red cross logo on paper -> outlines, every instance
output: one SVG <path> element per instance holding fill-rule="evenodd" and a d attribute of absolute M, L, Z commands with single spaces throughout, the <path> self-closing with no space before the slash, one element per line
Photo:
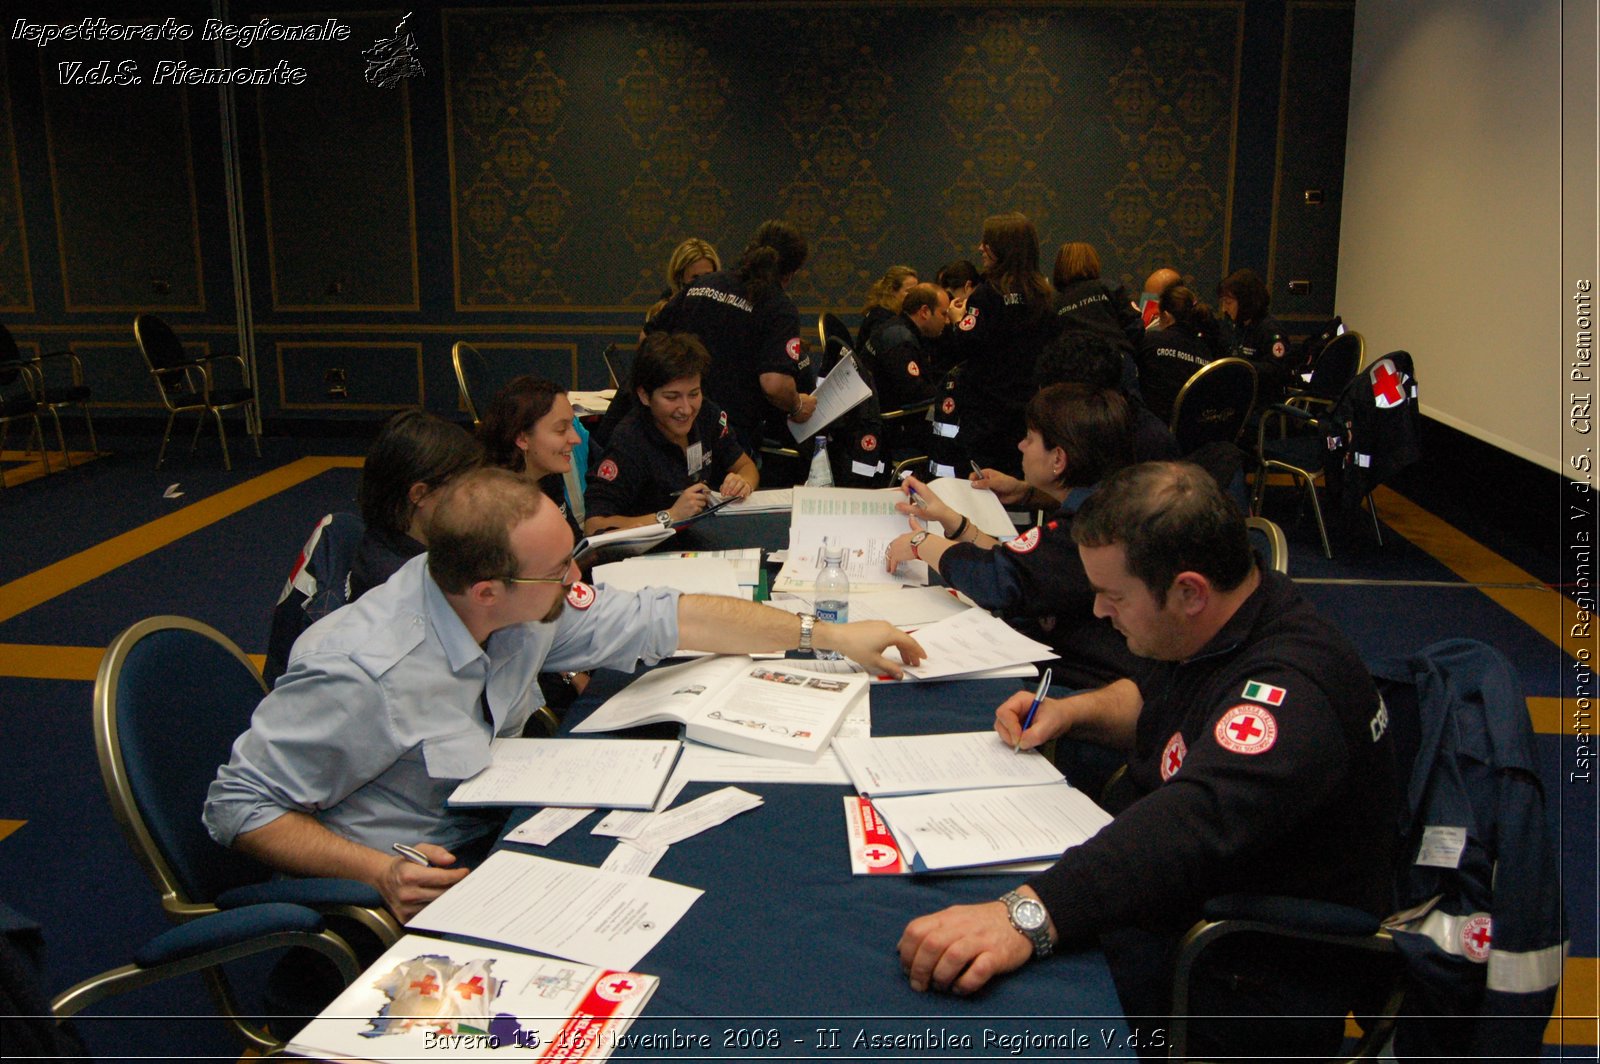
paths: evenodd
<path fill-rule="evenodd" d="M 595 993 L 605 1001 L 620 1002 L 635 994 L 639 986 L 637 979 L 630 973 L 617 973 L 604 976 L 596 983 Z"/>
<path fill-rule="evenodd" d="M 948 415 L 954 413 L 956 404 L 952 397 L 946 397 L 941 404 L 941 413 Z"/>
<path fill-rule="evenodd" d="M 1277 724 L 1270 712 L 1259 706 L 1240 704 L 1225 712 L 1218 721 L 1214 730 L 1214 735 L 1218 744 L 1233 752 L 1252 755 L 1261 754 L 1271 749 L 1275 742 L 1277 734 Z"/>
<path fill-rule="evenodd" d="M 1462 946 L 1469 960 L 1480 963 L 1486 962 L 1489 956 L 1492 940 L 1492 924 L 1490 916 L 1481 913 L 1471 917 L 1462 927 L 1461 938 Z"/>
<path fill-rule="evenodd" d="M 790 339 L 786 345 L 786 351 L 791 360 L 798 361 L 800 357 L 802 346 L 802 341 L 798 336 Z"/>
<path fill-rule="evenodd" d="M 431 972 L 419 981 L 413 981 L 410 985 L 410 989 L 417 990 L 422 996 L 431 996 L 439 990 L 440 986 L 435 980 Z"/>
<path fill-rule="evenodd" d="M 474 997 L 485 993 L 483 976 L 475 976 L 469 980 L 457 985 L 455 989 L 458 994 L 470 1001 Z"/>
<path fill-rule="evenodd" d="M 586 610 L 592 606 L 596 598 L 596 593 L 594 588 L 588 584 L 581 582 L 576 582 L 569 588 L 566 598 L 567 603 L 575 609 Z"/>
<path fill-rule="evenodd" d="M 1161 760 L 1160 773 L 1163 783 L 1176 775 L 1187 753 L 1186 744 L 1180 732 L 1175 732 L 1164 748 Z"/>
<path fill-rule="evenodd" d="M 619 473 L 617 463 L 613 460 L 607 457 L 600 465 L 596 471 L 596 476 L 601 479 L 608 481 L 614 481 Z"/>
<path fill-rule="evenodd" d="M 876 450 L 878 443 L 874 434 L 866 434 L 861 437 L 860 444 L 863 451 L 870 452 Z"/>
<path fill-rule="evenodd" d="M 1021 554 L 1029 553 L 1036 548 L 1040 540 L 1041 529 L 1036 526 L 1013 539 L 1007 543 L 1008 548 L 1014 552 Z"/>
<path fill-rule="evenodd" d="M 1282 340 L 1274 341 L 1272 348 L 1272 353 L 1275 358 L 1282 358 L 1286 352 L 1286 346 Z"/>
<path fill-rule="evenodd" d="M 1405 402 L 1404 377 L 1396 371 L 1391 360 L 1384 359 L 1374 366 L 1370 374 L 1375 402 L 1379 409 L 1388 409 L 1401 405 Z"/>
<path fill-rule="evenodd" d="M 919 365 L 914 361 L 908 361 L 906 368 L 907 374 L 913 378 L 920 377 L 921 371 Z"/>
<path fill-rule="evenodd" d="M 900 861 L 900 855 L 892 847 L 872 843 L 863 849 L 862 854 L 868 868 L 873 869 L 878 869 L 894 867 Z"/>
<path fill-rule="evenodd" d="M 958 328 L 964 331 L 970 331 L 975 327 L 978 316 L 978 308 L 969 308 L 964 316 L 958 324 Z"/>

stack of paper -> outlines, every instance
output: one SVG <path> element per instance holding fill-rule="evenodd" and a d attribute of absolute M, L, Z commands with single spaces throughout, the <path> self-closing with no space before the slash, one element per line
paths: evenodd
<path fill-rule="evenodd" d="M 917 666 L 905 666 L 908 677 L 920 680 L 966 678 L 1029 663 L 1050 660 L 1057 656 L 1053 648 L 1026 636 L 984 610 L 974 608 L 917 629 L 912 633 L 925 652 L 925 660 Z M 885 653 L 898 658 L 898 651 L 892 647 Z"/>
<path fill-rule="evenodd" d="M 650 809 L 654 806 L 677 760 L 682 745 L 673 740 L 631 740 L 603 743 L 592 740 L 497 738 L 490 745 L 491 765 L 457 787 L 447 801 L 451 806 L 554 806 L 584 808 Z"/>
<path fill-rule="evenodd" d="M 652 524 L 644 526 L 615 529 L 586 536 L 575 544 L 573 555 L 576 560 L 597 560 L 603 558 L 621 558 L 646 552 L 652 547 L 675 534 L 674 529 Z"/>
<path fill-rule="evenodd" d="M 862 797 L 845 799 L 846 826 L 855 874 L 894 874 L 1014 866 L 1027 862 L 1054 861 L 1065 849 L 1086 841 L 1112 819 L 1086 795 L 1068 785 L 1052 764 L 1036 751 L 1016 753 L 992 731 L 911 737 L 837 740 L 835 748 Z"/>
<path fill-rule="evenodd" d="M 698 551 L 670 552 L 662 552 L 653 556 L 663 559 L 713 558 L 723 560 L 732 566 L 737 581 L 741 586 L 756 587 L 759 583 L 763 552 L 759 547 L 733 549 Z"/>
<path fill-rule="evenodd" d="M 717 511 L 719 516 L 735 516 L 743 514 L 789 512 L 793 505 L 793 488 L 783 488 L 781 489 L 761 489 L 753 492 L 743 500 L 736 501 Z"/>
<path fill-rule="evenodd" d="M 321 1059 L 374 1061 L 459 1060 L 606 1059 L 659 985 L 657 977 L 415 935 L 404 935 L 292 1040 L 287 1052 Z"/>
<path fill-rule="evenodd" d="M 670 720 L 684 724 L 687 738 L 726 750 L 812 763 L 827 746 L 856 702 L 867 697 L 866 677 L 826 677 L 778 663 L 757 663 L 747 656 L 711 657 L 644 673 L 573 729 L 574 733 L 603 732 Z"/>
<path fill-rule="evenodd" d="M 797 443 L 807 440 L 870 397 L 872 392 L 860 373 L 852 354 L 841 359 L 818 385 L 814 392 L 815 410 L 804 423 L 789 421 L 787 426 Z"/>
<path fill-rule="evenodd" d="M 638 591 L 648 587 L 666 587 L 688 593 L 750 598 L 749 590 L 742 590 L 738 579 L 739 571 L 735 564 L 718 557 L 675 557 L 649 555 L 596 566 L 592 572 L 595 583 L 630 591 Z"/>

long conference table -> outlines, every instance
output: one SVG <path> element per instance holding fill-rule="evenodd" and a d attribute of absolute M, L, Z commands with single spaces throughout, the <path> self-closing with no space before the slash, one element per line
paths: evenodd
<path fill-rule="evenodd" d="M 896 944 L 910 919 L 953 905 L 992 900 L 1021 881 L 1019 875 L 852 876 L 843 812 L 847 785 L 735 784 L 764 798 L 764 805 L 670 848 L 651 875 L 706 891 L 638 968 L 661 979 L 660 987 L 616 1054 L 622 1058 L 682 1060 L 709 1057 L 745 1059 L 1080 1059 L 1132 1057 L 1119 1003 L 1103 954 L 1091 945 L 1067 948 L 995 981 L 975 996 L 913 992 L 901 968 Z M 874 685 L 869 696 L 874 736 L 988 729 L 995 705 L 1019 686 L 1016 680 L 960 681 Z M 666 550 L 784 545 L 788 515 L 710 516 L 661 545 Z M 616 840 L 590 834 L 596 815 L 542 848 L 502 842 L 509 848 L 596 867 L 605 859 Z M 568 730 L 632 677 L 600 671 L 563 723 Z M 619 733 L 625 737 L 674 737 L 677 725 L 655 725 Z M 676 805 L 727 785 L 691 782 Z M 526 807 L 512 812 L 506 831 L 537 811 Z"/>

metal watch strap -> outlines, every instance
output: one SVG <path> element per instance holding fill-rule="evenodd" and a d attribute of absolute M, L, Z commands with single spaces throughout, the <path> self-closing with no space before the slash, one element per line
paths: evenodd
<path fill-rule="evenodd" d="M 1036 906 L 1040 909 L 1041 913 L 1045 912 L 1042 904 L 1034 899 L 1025 897 L 1013 890 L 1006 893 L 999 899 L 1006 905 L 1008 918 L 1015 929 L 1031 942 L 1035 959 L 1049 956 L 1053 950 L 1053 944 L 1050 940 L 1048 926 L 1048 916 L 1035 928 L 1026 928 L 1017 920 L 1016 909 L 1025 904 Z"/>
<path fill-rule="evenodd" d="M 813 649 L 812 644 L 814 627 L 817 619 L 814 614 L 806 613 L 798 614 L 800 621 L 800 633 L 798 651 L 809 654 Z"/>
<path fill-rule="evenodd" d="M 663 527 L 671 527 L 672 522 L 671 519 L 670 511 L 666 510 L 661 510 L 656 513 L 655 518 L 658 523 Z"/>

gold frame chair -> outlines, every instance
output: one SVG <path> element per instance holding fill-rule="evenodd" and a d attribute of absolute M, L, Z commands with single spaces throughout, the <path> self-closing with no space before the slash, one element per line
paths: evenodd
<path fill-rule="evenodd" d="M 218 429 L 225 470 L 231 471 L 231 458 L 221 411 L 243 408 L 247 433 L 251 439 L 256 456 L 260 457 L 261 419 L 257 394 L 249 383 L 249 370 L 243 358 L 235 353 L 193 357 L 184 353 L 178 335 L 156 315 L 145 312 L 136 315 L 133 325 L 135 340 L 168 415 L 156 466 L 161 468 L 176 415 L 181 412 L 195 411 L 199 414 L 190 450 L 193 455 L 207 413 L 212 414 Z M 212 367 L 218 362 L 235 362 L 239 368 L 242 386 L 230 393 L 234 398 L 214 403 L 215 386 Z M 154 333 L 164 332 L 176 350 L 162 350 Z M 192 402 L 178 398 L 186 394 L 193 396 Z"/>

